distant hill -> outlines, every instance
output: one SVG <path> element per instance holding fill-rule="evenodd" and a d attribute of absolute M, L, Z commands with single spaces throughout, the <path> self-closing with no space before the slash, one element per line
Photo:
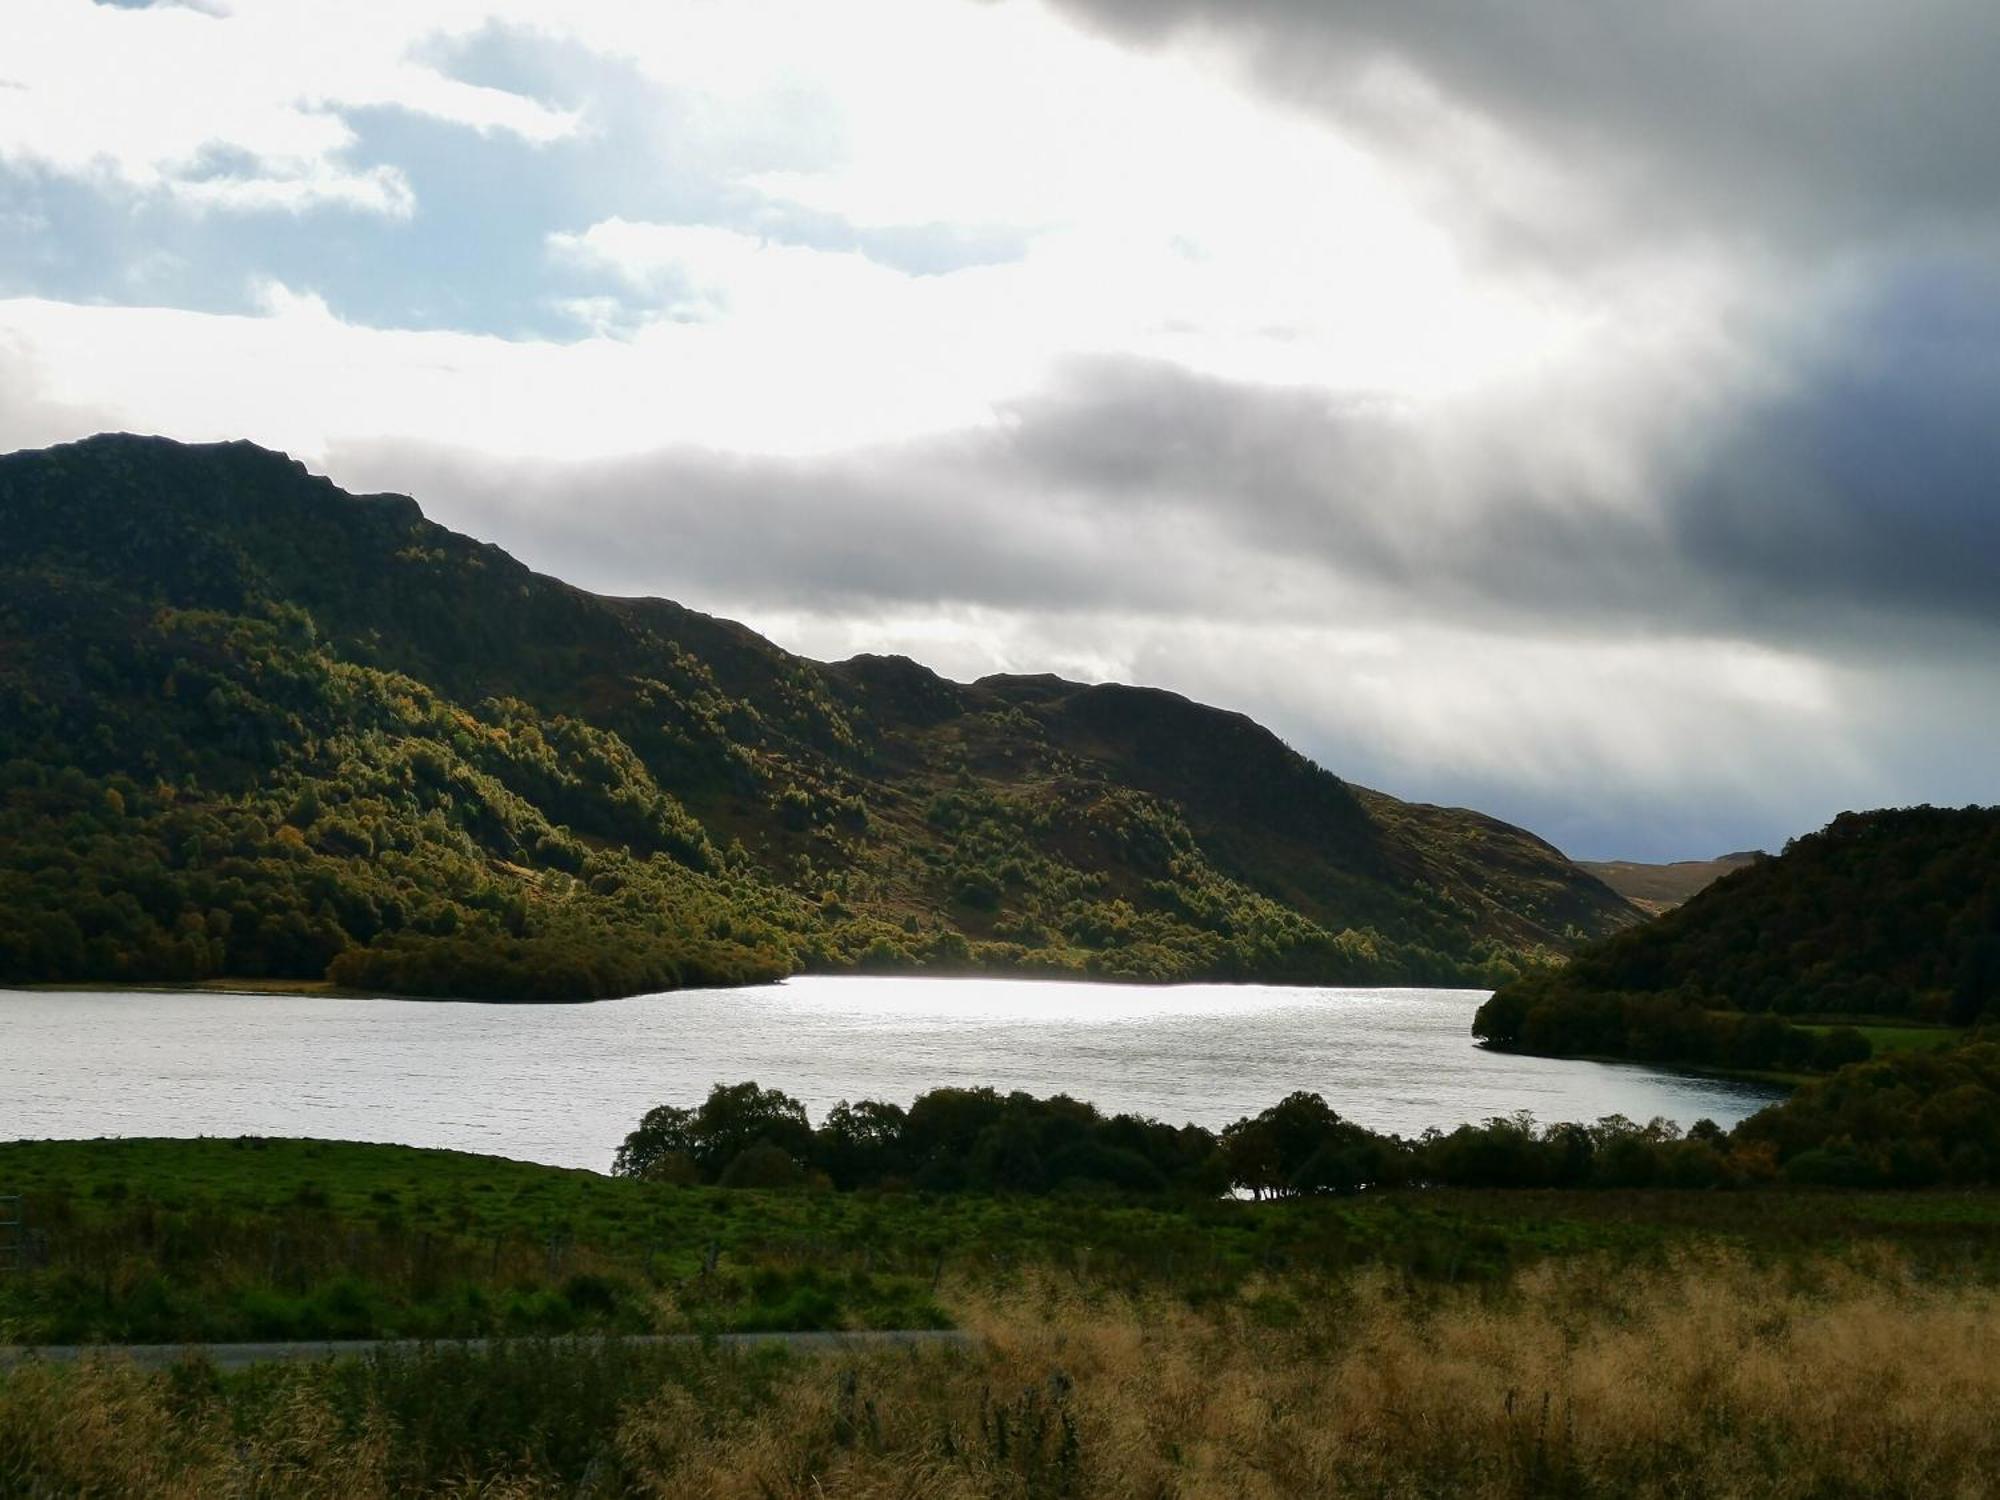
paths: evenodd
<path fill-rule="evenodd" d="M 1760 851 L 1747 851 L 1723 855 L 1714 859 L 1654 864 L 1626 861 L 1578 861 L 1579 866 L 1595 876 L 1641 910 L 1655 916 L 1681 904 L 1725 874 L 1766 856 Z"/>
<path fill-rule="evenodd" d="M 1629 904 L 1538 838 L 1475 813 L 1405 803 L 1341 782 L 1247 718 L 1157 690 L 1018 676 L 955 684 L 902 657 L 814 663 L 742 627 L 662 600 L 600 597 L 531 571 L 504 552 L 431 523 L 408 497 L 349 495 L 285 457 L 253 446 L 107 436 L 0 461 L 0 981 L 311 977 L 406 992 L 558 998 L 850 967 L 1089 974 L 1127 978 L 1492 983 L 1637 920 Z"/>
<path fill-rule="evenodd" d="M 2000 1019 L 2000 807 L 1916 808 L 1842 814 L 1823 830 L 1789 843 L 1781 855 L 1743 865 L 1656 920 L 1581 948 L 1564 969 L 1506 985 L 1478 1012 L 1474 1032 L 1492 1044 L 1538 1052 L 1618 1056 L 1757 1069 L 1829 1067 L 1868 1053 L 1866 1036 L 1840 1032 L 1841 1022 L 1963 1026 Z"/>

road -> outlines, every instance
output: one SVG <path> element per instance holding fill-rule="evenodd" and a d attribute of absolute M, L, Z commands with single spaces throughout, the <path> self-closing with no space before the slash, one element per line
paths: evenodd
<path fill-rule="evenodd" d="M 321 1361 L 360 1357 L 376 1352 L 412 1353 L 428 1348 L 481 1352 L 503 1345 L 542 1342 L 530 1339 L 474 1339 L 425 1341 L 404 1339 L 180 1344 L 0 1346 L 0 1372 L 30 1361 L 71 1362 L 91 1357 L 127 1360 L 144 1368 L 166 1367 L 192 1356 L 204 1357 L 221 1370 L 238 1370 L 257 1363 Z M 963 1330 L 894 1330 L 880 1331 L 727 1333 L 711 1336 L 715 1345 L 738 1348 L 776 1343 L 801 1352 L 830 1352 L 930 1344 L 971 1345 L 975 1339 Z M 702 1335 L 612 1335 L 616 1342 L 640 1346 L 701 1345 Z"/>

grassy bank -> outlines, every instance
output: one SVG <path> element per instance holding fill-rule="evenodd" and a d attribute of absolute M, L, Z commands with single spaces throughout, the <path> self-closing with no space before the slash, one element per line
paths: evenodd
<path fill-rule="evenodd" d="M 1637 1068 L 1762 1085 L 1776 1089 L 1792 1091 L 1817 1076 L 1812 1073 L 1763 1068 L 1739 1068 L 1692 1063 L 1643 1061 L 1612 1053 L 1539 1051 L 1525 1047 L 1482 1042 L 1482 1046 L 1491 1051 L 1521 1055 L 1569 1059 L 1617 1067 Z"/>
<path fill-rule="evenodd" d="M 676 1186 L 446 1152 L 305 1140 L 0 1143 L 0 1190 L 25 1193 L 30 1267 L 0 1275 L 0 1341 L 120 1341 L 502 1333 L 523 1337 L 485 1352 L 440 1349 L 222 1375 L 198 1362 L 147 1375 L 112 1361 L 20 1368 L 0 1379 L 0 1494 L 290 1495 L 1037 1496 L 1977 1495 L 2000 1457 L 2000 1192 L 1417 1191 L 1266 1202 L 762 1191 Z M 820 1355 L 707 1347 L 639 1348 L 577 1335 L 645 1331 L 945 1324 L 973 1332 L 971 1346 Z"/>
<path fill-rule="evenodd" d="M 1692 1249 L 1720 1246 L 1778 1265 L 1809 1257 L 1891 1257 L 1934 1274 L 1981 1280 L 2000 1270 L 2000 1194 L 1989 1192 L 1422 1191 L 1267 1203 L 895 1193 L 771 1192 L 679 1187 L 463 1154 L 383 1145 L 254 1139 L 0 1143 L 0 1191 L 26 1195 L 31 1267 L 0 1277 L 0 1342 L 79 1342 L 940 1326 L 957 1316 L 945 1288 L 1002 1287 L 1035 1269 L 1192 1307 L 1234 1304 L 1266 1276 L 1338 1277 L 1372 1268 L 1428 1285 L 1494 1284 L 1539 1261 L 1597 1255 L 1648 1266 Z"/>
<path fill-rule="evenodd" d="M 1851 1033 L 1867 1042 L 1867 1056 L 1884 1057 L 1898 1052 L 1940 1050 L 1965 1040 L 1964 1030 L 1938 1024 L 1912 1024 L 1895 1017 L 1856 1015 L 1794 1017 L 1786 1023 L 1807 1037 L 1824 1038 L 1836 1032 Z M 1488 1040 L 1482 1044 L 1495 1051 L 1574 1059 L 1612 1065 L 1663 1068 L 1694 1075 L 1795 1089 L 1823 1073 L 1774 1067 L 1745 1067 L 1676 1059 L 1640 1058 L 1616 1052 L 1580 1051 L 1564 1047 L 1542 1048 Z M 1719 1022 L 1741 1024 L 1754 1018 L 1745 1012 L 1716 1009 L 1702 1013 Z"/>
<path fill-rule="evenodd" d="M 1714 1250 L 1681 1252 L 1644 1268 L 1593 1255 L 1544 1262 L 1483 1285 L 1420 1284 L 1380 1267 L 1330 1277 L 1265 1273 L 1228 1304 L 1211 1304 L 1038 1269 L 997 1284 L 951 1282 L 947 1295 L 981 1340 L 974 1346 L 830 1359 L 552 1344 L 475 1357 L 448 1352 L 221 1378 L 197 1366 L 148 1377 L 114 1365 L 24 1369 L 0 1384 L 0 1489 L 10 1493 L 379 1495 L 400 1494 L 744 1496 L 1979 1495 L 2000 1460 L 2000 1300 L 1987 1287 L 1913 1277 L 1898 1260 L 1805 1258 L 1778 1272 L 1762 1259 Z"/>
<path fill-rule="evenodd" d="M 1937 1025 L 1910 1025 L 1875 1018 L 1861 1017 L 1821 1022 L 1800 1023 L 1801 1029 L 1818 1034 L 1825 1034 L 1839 1027 L 1850 1026 L 1870 1043 L 1871 1055 L 1878 1056 L 1901 1050 L 1929 1050 L 1947 1047 L 1963 1039 L 1963 1033 L 1953 1028 Z"/>

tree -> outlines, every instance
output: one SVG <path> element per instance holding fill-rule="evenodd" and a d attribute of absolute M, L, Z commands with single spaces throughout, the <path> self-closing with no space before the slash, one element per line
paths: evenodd
<path fill-rule="evenodd" d="M 803 1168 L 795 1158 L 778 1146 L 760 1141 L 737 1154 L 719 1174 L 719 1186 L 730 1188 L 781 1189 L 799 1187 L 805 1180 Z"/>
<path fill-rule="evenodd" d="M 904 1138 L 909 1114 L 897 1105 L 870 1100 L 851 1104 L 844 1100 L 836 1104 L 815 1136 L 814 1158 L 839 1188 L 851 1188 L 909 1174 L 912 1165 Z"/>
<path fill-rule="evenodd" d="M 1232 1186 L 1249 1190 L 1254 1198 L 1261 1200 L 1266 1194 L 1283 1192 L 1285 1181 L 1276 1134 L 1265 1119 L 1261 1116 L 1256 1118 L 1241 1118 L 1225 1128 L 1221 1136 L 1220 1151 Z"/>
<path fill-rule="evenodd" d="M 1979 937 L 1969 947 L 1956 974 L 1948 1015 L 1951 1024 L 1969 1027 L 1982 1019 L 2000 1002 L 2000 931 Z"/>
<path fill-rule="evenodd" d="M 803 1104 L 781 1091 L 749 1083 L 714 1086 L 691 1122 L 692 1154 L 708 1180 L 716 1180 L 728 1164 L 751 1147 L 762 1144 L 777 1148 L 799 1162 L 811 1157 L 813 1145 L 812 1130 Z"/>
<path fill-rule="evenodd" d="M 649 1111 L 617 1151 L 613 1169 L 615 1176 L 672 1177 L 678 1174 L 677 1159 L 693 1163 L 701 1181 L 716 1182 L 735 1159 L 754 1146 L 769 1145 L 800 1164 L 811 1157 L 815 1140 L 803 1105 L 789 1095 L 748 1082 L 734 1085 L 716 1085 L 702 1104 L 693 1110 L 664 1104 Z"/>
<path fill-rule="evenodd" d="M 1249 1189 L 1254 1196 L 1357 1191 L 1363 1185 L 1401 1179 L 1400 1144 L 1342 1120 L 1317 1093 L 1298 1091 L 1253 1118 L 1240 1119 L 1222 1132 L 1222 1153 L 1234 1184 Z"/>
<path fill-rule="evenodd" d="M 671 1157 L 692 1163 L 695 1159 L 694 1110 L 660 1104 L 642 1116 L 639 1127 L 628 1135 L 617 1151 L 612 1171 L 615 1176 L 646 1178 L 655 1176 Z"/>

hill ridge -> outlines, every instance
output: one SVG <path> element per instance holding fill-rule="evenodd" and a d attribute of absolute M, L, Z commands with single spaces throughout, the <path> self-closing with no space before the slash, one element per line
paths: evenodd
<path fill-rule="evenodd" d="M 0 570 L 0 763 L 6 766 L 0 890 L 26 907 L 0 924 L 0 979 L 322 973 L 392 989 L 593 993 L 853 965 L 1096 974 L 1113 977 L 1489 983 L 1635 918 L 1623 900 L 1535 836 L 1485 815 L 1408 803 L 1347 784 L 1244 714 L 1145 686 L 1002 673 L 959 684 L 908 658 L 867 653 L 826 664 L 786 651 L 743 624 L 662 599 L 597 596 L 429 519 L 411 496 L 350 494 L 287 455 L 253 445 L 106 435 L 0 457 L 0 523 L 17 545 Z M 29 878 L 28 859 L 92 917 L 71 932 Z M 637 971 L 601 956 L 606 945 L 652 953 Z"/>

